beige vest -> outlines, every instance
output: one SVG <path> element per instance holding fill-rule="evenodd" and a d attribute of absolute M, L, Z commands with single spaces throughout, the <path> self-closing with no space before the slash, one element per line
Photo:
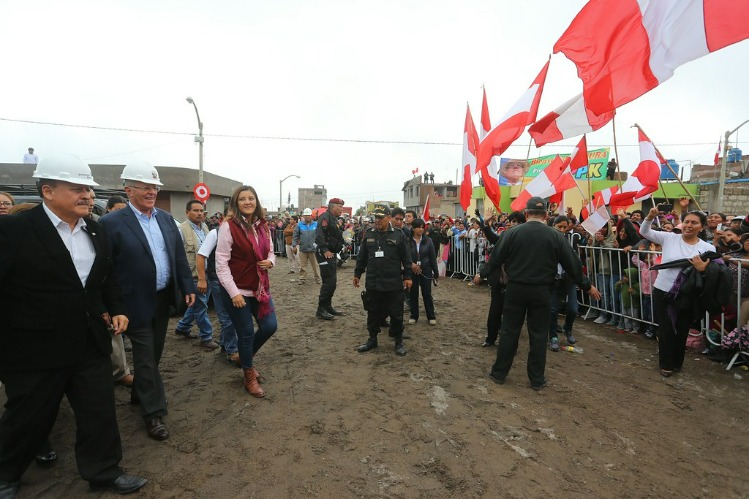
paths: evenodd
<path fill-rule="evenodd" d="M 179 225 L 179 227 L 182 234 L 184 247 L 188 263 L 194 279 L 198 278 L 196 267 L 196 257 L 197 253 L 200 248 L 200 242 L 194 230 L 192 223 L 188 220 Z M 204 234 L 208 235 L 208 230 L 206 225 L 202 223 L 201 228 Z"/>

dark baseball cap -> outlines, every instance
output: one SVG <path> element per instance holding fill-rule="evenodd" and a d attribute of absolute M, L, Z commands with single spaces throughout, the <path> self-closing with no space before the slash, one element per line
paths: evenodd
<path fill-rule="evenodd" d="M 391 213 L 389 207 L 379 207 L 374 210 L 373 215 L 376 217 L 380 217 L 389 216 Z"/>
<path fill-rule="evenodd" d="M 538 197 L 532 197 L 527 201 L 526 206 L 526 210 L 547 210 L 547 205 L 546 201 L 542 198 Z"/>

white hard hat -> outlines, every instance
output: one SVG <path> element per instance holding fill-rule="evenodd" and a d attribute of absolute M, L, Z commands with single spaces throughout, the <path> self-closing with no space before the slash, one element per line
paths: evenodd
<path fill-rule="evenodd" d="M 65 181 L 70 183 L 89 186 L 98 186 L 99 184 L 95 182 L 91 173 L 90 166 L 80 158 L 71 154 L 51 154 L 42 158 L 37 165 L 32 177 L 34 178 Z"/>
<path fill-rule="evenodd" d="M 312 210 L 309 208 L 305 208 L 302 214 L 304 215 L 302 216 L 311 216 L 312 214 Z"/>
<path fill-rule="evenodd" d="M 127 164 L 123 170 L 120 178 L 123 180 L 131 180 L 159 186 L 163 185 L 160 181 L 159 175 L 156 169 L 148 162 L 141 160 L 137 160 Z"/>

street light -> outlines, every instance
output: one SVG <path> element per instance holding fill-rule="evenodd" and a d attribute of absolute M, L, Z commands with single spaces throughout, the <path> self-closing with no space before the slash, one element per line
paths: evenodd
<path fill-rule="evenodd" d="M 199 128 L 199 134 L 193 140 L 199 144 L 199 172 L 198 183 L 204 183 L 203 158 L 203 143 L 204 139 L 203 134 L 203 124 L 200 118 L 197 106 L 192 98 L 188 96 L 186 100 L 188 103 L 192 104 L 195 110 Z"/>
<path fill-rule="evenodd" d="M 301 178 L 300 176 L 292 174 L 279 181 L 279 216 L 282 210 L 282 186 L 283 182 L 292 177 Z"/>
<path fill-rule="evenodd" d="M 726 131 L 725 134 L 724 141 L 719 184 L 718 195 L 718 199 L 716 211 L 719 212 L 723 212 L 725 182 L 726 178 L 727 158 L 728 143 L 729 137 L 744 125 L 749 122 L 749 120 L 747 120 L 731 131 Z"/>

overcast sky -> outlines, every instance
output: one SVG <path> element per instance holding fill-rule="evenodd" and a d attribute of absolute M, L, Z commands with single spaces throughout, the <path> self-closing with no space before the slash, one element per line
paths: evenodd
<path fill-rule="evenodd" d="M 460 161 L 466 101 L 479 127 L 482 85 L 486 86 L 492 120 L 499 119 L 532 82 L 552 51 L 553 44 L 586 2 L 579 0 L 472 0 L 450 1 L 433 0 L 175 1 L 143 0 L 0 0 L 0 34 L 3 74 L 0 95 L 0 162 L 20 162 L 26 148 L 33 145 L 40 156 L 54 152 L 72 152 L 92 163 L 122 164 L 132 159 L 145 159 L 157 165 L 195 167 L 197 182 L 198 148 L 192 139 L 198 128 L 194 109 L 184 99 L 193 96 L 205 125 L 205 170 L 255 186 L 264 205 L 273 210 L 278 207 L 279 181 L 291 173 L 302 177 L 283 182 L 284 205 L 289 190 L 296 204 L 296 188 L 324 184 L 330 196 L 342 197 L 348 205 L 359 206 L 367 200 L 403 200 L 401 189 L 413 170 L 435 172 L 435 182 L 455 180 Z M 674 77 L 636 101 L 620 108 L 616 119 L 618 150 L 623 170 L 632 171 L 639 159 L 633 123 L 638 122 L 666 156 L 683 162 L 711 163 L 721 135 L 749 118 L 749 41 L 744 41 L 678 68 Z M 582 91 L 574 67 L 561 53 L 553 56 L 538 117 Z M 589 147 L 614 146 L 611 124 L 588 136 Z M 531 149 L 531 156 L 569 152 L 576 139 Z M 22 123 L 10 119 L 151 131 L 134 132 Z M 505 155 L 526 158 L 529 139 L 526 132 Z M 746 152 L 749 124 L 732 137 Z"/>

